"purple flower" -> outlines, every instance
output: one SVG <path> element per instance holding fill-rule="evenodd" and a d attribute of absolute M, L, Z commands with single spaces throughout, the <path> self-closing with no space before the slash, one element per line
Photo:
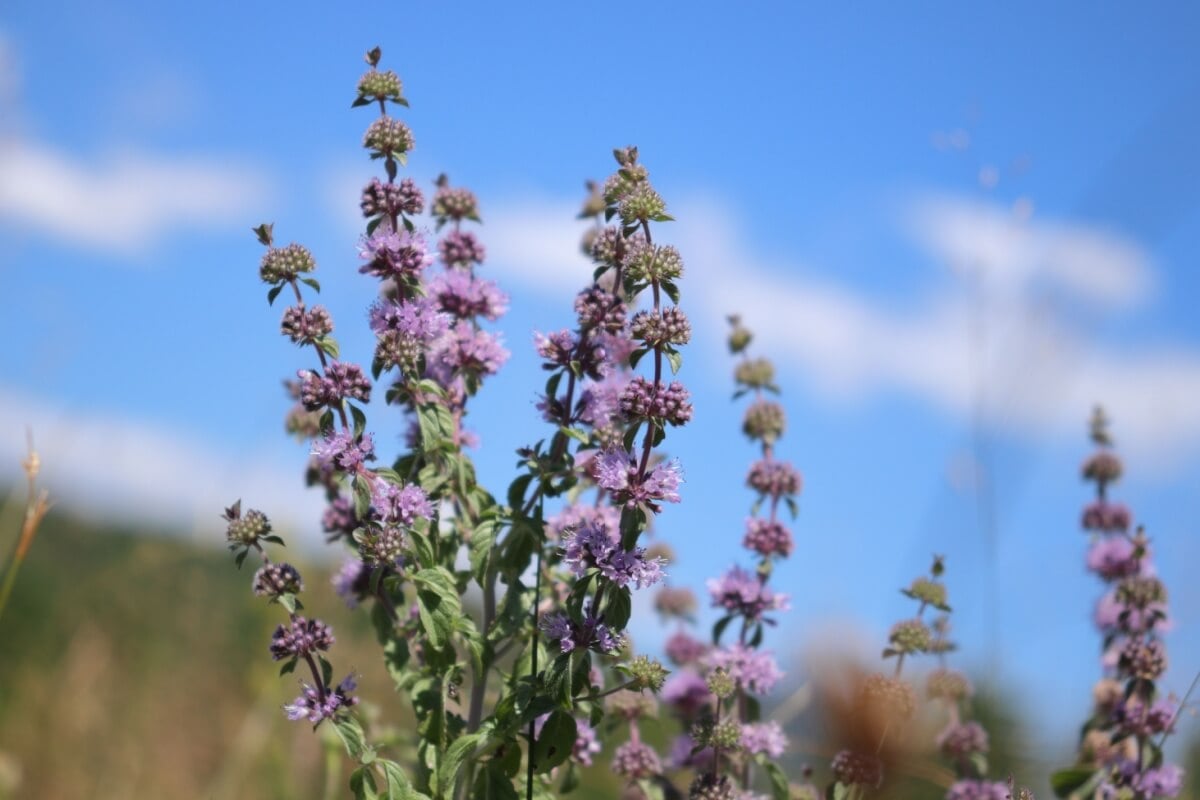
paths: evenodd
<path fill-rule="evenodd" d="M 937 744 L 944 754 L 951 758 L 965 758 L 977 753 L 987 753 L 989 748 L 989 738 L 985 729 L 978 723 L 973 721 L 964 723 L 951 723 L 938 735 Z"/>
<path fill-rule="evenodd" d="M 974 780 L 959 780 L 951 786 L 946 795 L 946 800 L 1008 800 L 1010 794 L 1007 784 L 999 782 Z"/>
<path fill-rule="evenodd" d="M 575 335 L 569 330 L 564 329 L 553 333 L 545 334 L 535 331 L 534 336 L 535 349 L 539 356 L 548 362 L 561 366 L 567 366 L 572 359 L 577 342 Z"/>
<path fill-rule="evenodd" d="M 435 342 L 429 370 L 442 385 L 448 385 L 451 377 L 450 372 L 456 370 L 480 375 L 496 373 L 507 360 L 510 354 L 500 343 L 496 335 L 473 327 L 469 322 L 461 321 L 450 328 L 449 332 Z"/>
<path fill-rule="evenodd" d="M 620 408 L 625 417 L 631 421 L 650 420 L 660 424 L 666 423 L 675 426 L 683 425 L 692 418 L 693 411 L 688 391 L 679 381 L 672 381 L 669 385 L 662 382 L 653 383 L 640 376 L 635 376 L 623 389 L 620 396 Z"/>
<path fill-rule="evenodd" d="M 697 743 L 687 734 L 682 734 L 673 740 L 668 757 L 668 762 L 674 769 L 682 769 L 709 766 L 713 763 L 713 753 L 711 748 L 704 747 L 697 750 Z"/>
<path fill-rule="evenodd" d="M 1152 798 L 1172 798 L 1177 797 L 1182 788 L 1183 776 L 1183 770 L 1176 765 L 1167 763 L 1157 768 L 1148 769 L 1134 779 L 1133 786 L 1141 797 Z"/>
<path fill-rule="evenodd" d="M 585 329 L 596 328 L 613 333 L 623 331 L 628 313 L 624 302 L 611 293 L 596 285 L 584 290 L 577 295 L 574 305 L 578 318 L 579 326 Z"/>
<path fill-rule="evenodd" d="M 681 629 L 668 638 L 665 644 L 664 651 L 668 658 L 675 664 L 680 666 L 694 663 L 699 661 L 706 656 L 711 648 L 707 643 L 692 636 L 685 631 Z"/>
<path fill-rule="evenodd" d="M 372 435 L 366 432 L 361 439 L 356 439 L 350 431 L 331 432 L 321 439 L 314 440 L 311 451 L 322 468 L 335 467 L 349 473 L 355 473 L 365 461 L 374 459 L 374 444 Z"/>
<path fill-rule="evenodd" d="M 706 583 L 714 606 L 723 607 L 731 613 L 742 615 L 752 620 L 759 620 L 765 612 L 790 609 L 787 595 L 778 594 L 756 575 L 735 565 L 719 578 L 711 579 Z"/>
<path fill-rule="evenodd" d="M 619 746 L 613 754 L 611 766 L 614 773 L 633 780 L 648 778 L 661 773 L 662 769 L 661 763 L 657 755 L 652 748 L 642 742 L 630 740 Z"/>
<path fill-rule="evenodd" d="M 1110 581 L 1137 574 L 1140 570 L 1140 559 L 1137 546 L 1129 540 L 1120 536 L 1100 538 L 1092 546 L 1087 555 L 1087 567 L 1105 580 Z"/>
<path fill-rule="evenodd" d="M 779 723 L 774 721 L 744 724 L 741 731 L 741 746 L 752 755 L 765 754 L 773 758 L 779 758 L 787 747 L 787 739 Z"/>
<path fill-rule="evenodd" d="M 318 651 L 325 651 L 334 643 L 334 637 L 329 626 L 318 620 L 310 620 L 298 615 L 287 625 L 279 625 L 273 635 L 270 647 L 270 651 L 274 660 L 281 660 L 305 656 Z"/>
<path fill-rule="evenodd" d="M 619 633 L 615 633 L 605 624 L 595 617 L 589 616 L 581 623 L 576 623 L 563 614 L 556 613 L 543 616 L 539 626 L 550 641 L 559 643 L 561 652 L 566 653 L 575 650 L 591 649 L 603 653 L 615 652 L 623 643 L 623 638 Z"/>
<path fill-rule="evenodd" d="M 494 282 L 476 278 L 466 271 L 454 269 L 446 271 L 433 277 L 429 282 L 427 289 L 430 297 L 434 299 L 442 310 L 455 317 L 462 319 L 481 316 L 489 320 L 496 320 L 506 312 L 509 300 L 508 296 L 499 289 Z"/>
<path fill-rule="evenodd" d="M 439 243 L 439 252 L 442 262 L 449 267 L 468 267 L 473 264 L 482 263 L 486 255 L 486 251 L 483 245 L 478 241 L 473 233 L 458 231 L 451 231 L 444 236 Z"/>
<path fill-rule="evenodd" d="M 414 484 L 399 486 L 377 475 L 371 482 L 371 504 L 384 522 L 398 523 L 411 528 L 418 519 L 428 519 L 432 515 L 433 507 L 424 491 L 418 486 Z"/>
<path fill-rule="evenodd" d="M 345 560 L 331 581 L 338 596 L 342 598 L 348 608 L 356 608 L 359 603 L 369 592 L 370 577 L 372 570 L 370 566 L 358 558 L 350 557 Z"/>
<path fill-rule="evenodd" d="M 301 682 L 302 694 L 290 704 L 283 706 L 288 719 L 295 721 L 305 719 L 316 725 L 326 719 L 334 717 L 340 710 L 354 706 L 360 701 L 350 693 L 356 689 L 356 682 L 352 676 L 347 676 L 335 687 L 322 692 L 309 684 Z"/>
<path fill-rule="evenodd" d="M 300 380 L 299 393 L 301 402 L 307 410 L 314 411 L 326 406 L 332 408 L 339 405 L 346 399 L 355 399 L 365 402 L 369 401 L 371 384 L 357 364 L 332 361 L 327 365 L 323 376 L 309 370 L 298 370 L 297 375 Z"/>
<path fill-rule="evenodd" d="M 305 305 L 301 304 L 286 309 L 281 321 L 281 332 L 295 343 L 299 345 L 311 344 L 332 332 L 333 324 L 328 311 L 323 307 L 318 305 L 306 310 Z"/>
<path fill-rule="evenodd" d="M 612 372 L 598 381 L 591 382 L 581 391 L 579 419 L 585 423 L 599 427 L 610 424 L 620 409 L 620 399 L 621 393 L 628 382 L 627 376 L 617 372 Z"/>
<path fill-rule="evenodd" d="M 375 302 L 369 310 L 369 321 L 371 329 L 378 335 L 388 331 L 398 331 L 414 339 L 427 342 L 442 336 L 450 328 L 450 320 L 433 299 L 426 296 L 398 301 L 382 299 Z"/>
<path fill-rule="evenodd" d="M 608 579 L 623 588 L 632 583 L 640 589 L 654 584 L 662 579 L 664 561 L 659 558 L 646 558 L 646 548 L 638 547 L 631 551 L 622 550 L 616 530 L 604 525 L 585 525 L 563 533 L 564 562 L 578 578 L 584 576 L 589 569 L 595 568 Z"/>
<path fill-rule="evenodd" d="M 276 562 L 265 565 L 257 570 L 253 578 L 252 587 L 254 594 L 260 596 L 277 597 L 283 594 L 296 594 L 303 590 L 303 584 L 300 574 L 292 565 L 282 562 Z"/>
<path fill-rule="evenodd" d="M 1085 507 L 1082 516 L 1082 526 L 1085 530 L 1109 533 L 1126 533 L 1131 525 L 1131 515 L 1129 510 L 1125 505 L 1117 503 L 1110 503 L 1104 500 L 1097 500 Z"/>
<path fill-rule="evenodd" d="M 747 478 L 747 484 L 762 496 L 769 496 L 776 499 L 799 494 L 803 483 L 800 474 L 789 462 L 764 459 L 753 463 Z"/>
<path fill-rule="evenodd" d="M 783 523 L 773 520 L 750 518 L 746 522 L 746 530 L 743 542 L 743 546 L 765 558 L 774 556 L 783 557 L 789 556 L 793 550 L 794 544 L 792 533 Z"/>
<path fill-rule="evenodd" d="M 572 756 L 575 761 L 585 766 L 593 766 L 593 756 L 601 752 L 601 746 L 594 728 L 582 719 L 576 718 L 576 736 Z"/>
<path fill-rule="evenodd" d="M 611 506 L 592 506 L 575 503 L 564 507 L 558 514 L 546 521 L 546 530 L 547 536 L 553 539 L 561 539 L 568 530 L 573 529 L 586 525 L 602 527 L 613 533 L 619 529 L 619 511 Z"/>
<path fill-rule="evenodd" d="M 769 651 L 759 651 L 740 644 L 734 644 L 728 647 L 711 650 L 704 660 L 709 669 L 724 669 L 739 687 L 759 695 L 769 693 L 783 675 Z"/>
<path fill-rule="evenodd" d="M 382 215 L 397 216 L 401 214 L 416 215 L 422 212 L 424 204 L 423 193 L 410 178 L 405 178 L 398 184 L 385 184 L 377 178 L 373 178 L 363 191 L 360 204 L 364 217 L 370 218 Z"/>
<path fill-rule="evenodd" d="M 366 263 L 360 268 L 360 272 L 382 278 L 414 278 L 433 262 L 433 258 L 428 253 L 424 238 L 418 234 L 405 231 L 397 232 L 381 228 L 361 242 L 358 254 Z"/>
<path fill-rule="evenodd" d="M 704 679 L 692 669 L 683 669 L 672 673 L 663 684 L 661 695 L 663 702 L 674 707 L 677 713 L 686 718 L 693 718 L 704 709 L 713 704 L 714 699 Z"/>
<path fill-rule="evenodd" d="M 680 469 L 677 461 L 664 462 L 657 465 L 644 476 L 639 474 L 637 458 L 630 452 L 621 450 L 606 450 L 592 460 L 593 476 L 599 486 L 610 491 L 617 502 L 630 506 L 645 503 L 655 510 L 659 501 L 679 502 L 678 487 L 681 481 Z"/>
<path fill-rule="evenodd" d="M 339 496 L 332 500 L 325 510 L 322 517 L 322 528 L 328 534 L 327 541 L 333 541 L 342 536 L 350 536 L 359 525 L 359 521 L 355 515 L 353 503 L 347 497 Z"/>

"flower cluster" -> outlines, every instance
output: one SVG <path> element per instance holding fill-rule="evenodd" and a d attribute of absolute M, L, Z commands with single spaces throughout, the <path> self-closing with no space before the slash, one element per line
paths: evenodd
<path fill-rule="evenodd" d="M 1110 500 L 1110 488 L 1123 474 L 1123 464 L 1114 451 L 1107 415 L 1097 406 L 1090 420 L 1090 436 L 1096 448 L 1081 466 L 1082 477 L 1095 485 L 1095 497 L 1082 511 L 1082 527 L 1092 540 L 1085 558 L 1086 567 L 1104 582 L 1106 588 L 1095 608 L 1095 623 L 1104 640 L 1101 662 L 1105 673 L 1094 689 L 1094 711 L 1082 729 L 1078 767 L 1056 774 L 1056 785 L 1068 790 L 1141 800 L 1176 797 L 1182 789 L 1182 769 L 1163 760 L 1162 743 L 1173 730 L 1180 705 L 1160 696 L 1158 682 L 1167 668 L 1166 648 L 1161 636 L 1168 623 L 1167 590 L 1155 573 L 1148 539 L 1141 526 L 1131 533 L 1131 513 L 1125 505 Z"/>
<path fill-rule="evenodd" d="M 322 621 L 299 615 L 302 605 L 298 596 L 303 589 L 303 581 L 297 569 L 288 563 L 271 561 L 264 544 L 283 544 L 282 538 L 271 532 L 271 525 L 265 514 L 253 509 L 243 512 L 239 501 L 224 511 L 223 518 L 227 524 L 227 539 L 237 552 L 237 566 L 241 565 L 251 550 L 261 556 L 262 564 L 253 577 L 252 590 L 255 594 L 283 607 L 288 612 L 288 623 L 277 626 L 268 647 L 273 660 L 284 662 L 282 673 L 291 672 L 301 665 L 309 671 L 312 682 L 301 681 L 301 694 L 291 703 L 284 706 L 285 715 L 292 720 L 306 720 L 315 726 L 328 719 L 342 718 L 346 710 L 359 702 L 352 693 L 356 687 L 354 676 L 350 675 L 334 686 L 332 682 L 333 667 L 324 655 L 335 644 L 332 629 Z"/>

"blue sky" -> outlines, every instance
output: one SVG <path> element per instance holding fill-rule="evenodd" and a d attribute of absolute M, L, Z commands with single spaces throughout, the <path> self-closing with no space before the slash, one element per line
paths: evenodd
<path fill-rule="evenodd" d="M 791 426 L 781 448 L 807 475 L 796 556 L 779 574 L 794 596 L 781 640 L 808 642 L 849 625 L 869 644 L 908 609 L 895 590 L 944 552 L 967 663 L 992 664 L 1059 741 L 1066 741 L 1085 707 L 1098 644 L 1085 623 L 1098 586 L 1080 567 L 1085 540 L 1077 531 L 1086 414 L 1096 400 L 1109 404 L 1130 474 L 1119 490 L 1155 538 L 1177 618 L 1170 684 L 1181 692 L 1200 665 L 1194 564 L 1200 471 L 1200 272 L 1192 262 L 1200 244 L 1200 102 L 1191 35 L 1200 22 L 1197 6 L 1157 5 L 1153 15 L 1095 4 L 883 4 L 840 8 L 778 4 L 643 4 L 626 11 L 571 4 L 399 5 L 384 14 L 314 4 L 15 3 L 0 15 L 0 336 L 8 344 L 0 386 L 0 452 L 15 465 L 27 422 L 40 438 L 52 490 L 77 507 L 209 530 L 218 507 L 238 493 L 313 531 L 295 473 L 304 454 L 280 434 L 281 379 L 307 362 L 275 333 L 279 311 L 265 305 L 250 226 L 272 218 L 278 235 L 312 247 L 344 350 L 366 359 L 370 344 L 364 313 L 373 286 L 355 272 L 356 193 L 373 169 L 358 145 L 371 113 L 348 109 L 364 50 L 377 43 L 405 82 L 417 144 L 408 173 L 427 184 L 442 170 L 480 194 L 490 272 L 514 297 L 502 327 L 515 357 L 475 406 L 483 476 L 498 490 L 508 482 L 512 450 L 542 432 L 533 409 L 532 331 L 568 324 L 572 292 L 589 274 L 575 250 L 583 180 L 608 174 L 611 147 L 635 142 L 679 221 L 669 232 L 688 262 L 683 301 L 700 333 L 685 355 L 683 375 L 696 398 L 696 422 L 669 440 L 686 469 L 685 503 L 662 516 L 661 535 L 681 553 L 673 578 L 694 587 L 735 560 L 748 497 L 739 485 L 753 451 L 738 438 L 721 315 L 741 310 L 780 369 Z M 992 561 L 976 518 L 979 452 L 994 495 L 999 543 Z M 371 418 L 383 441 L 399 427 L 378 409 Z"/>

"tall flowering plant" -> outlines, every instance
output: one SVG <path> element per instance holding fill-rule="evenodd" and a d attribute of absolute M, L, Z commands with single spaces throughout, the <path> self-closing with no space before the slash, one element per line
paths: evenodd
<path fill-rule="evenodd" d="M 771 692 L 783 675 L 771 652 L 762 648 L 767 629 L 777 623 L 777 614 L 789 608 L 789 596 L 775 590 L 769 582 L 777 562 L 791 555 L 795 540 L 782 512 L 796 516 L 802 480 L 792 463 L 779 459 L 774 451 L 787 426 L 783 407 L 767 395 L 777 393 L 772 362 L 748 355 L 753 333 L 734 315 L 728 342 L 731 352 L 738 357 L 735 398 L 753 396 L 744 413 L 742 431 L 759 449 L 759 458 L 751 465 L 745 482 L 755 495 L 741 541 L 753 560 L 753 568 L 735 566 L 707 583 L 710 604 L 721 612 L 708 641 L 694 637 L 687 628 L 698 603 L 690 590 L 665 586 L 656 596 L 656 607 L 665 617 L 683 622 L 666 643 L 666 653 L 677 669 L 663 686 L 662 699 L 683 730 L 672 745 L 664 767 L 689 780 L 688 798 L 754 800 L 757 786 L 768 787 L 773 798 L 817 797 L 811 784 L 791 786 L 778 761 L 787 748 L 788 740 L 779 722 L 764 719 L 760 700 Z"/>
<path fill-rule="evenodd" d="M 1082 527 L 1091 539 L 1085 564 L 1106 586 L 1095 607 L 1094 622 L 1103 640 L 1101 662 L 1104 674 L 1093 690 L 1094 708 L 1081 733 L 1078 765 L 1056 773 L 1051 780 L 1058 797 L 1148 799 L 1177 797 L 1182 788 L 1183 770 L 1164 760 L 1162 748 L 1183 706 L 1163 697 L 1157 683 L 1167 668 L 1167 654 L 1162 635 L 1168 623 L 1167 590 L 1153 568 L 1149 539 L 1140 525 L 1131 533 L 1132 515 L 1128 507 L 1111 499 L 1110 490 L 1123 474 L 1123 463 L 1114 451 L 1106 413 L 1097 406 L 1090 420 L 1090 436 L 1095 449 L 1081 467 L 1084 480 L 1095 484 L 1095 496 L 1082 511 Z"/>
<path fill-rule="evenodd" d="M 335 679 L 330 626 L 303 615 L 301 573 L 267 551 L 283 544 L 264 513 L 235 504 L 226 510 L 227 538 L 239 566 L 252 554 L 261 560 L 252 588 L 287 613 L 269 649 L 286 674 L 301 669 L 300 695 L 283 710 L 292 720 L 332 724 L 358 766 L 350 778 L 355 795 L 415 798 L 500 797 L 544 795 L 556 781 L 564 793 L 578 782 L 577 765 L 591 763 L 606 710 L 629 723 L 632 737 L 613 757 L 632 765 L 639 757 L 635 708 L 650 701 L 640 693 L 659 690 L 667 672 L 658 662 L 629 653 L 624 632 L 632 610 L 631 592 L 660 581 L 665 560 L 639 543 L 665 502 L 679 502 L 680 466 L 660 454 L 667 429 L 688 423 L 692 412 L 687 390 L 665 373 L 678 371 L 691 328 L 678 303 L 683 260 L 673 246 L 655 243 L 652 225 L 671 220 L 634 147 L 616 151 L 617 172 L 591 194 L 585 212 L 598 220 L 587 246 L 597 263 L 593 280 L 575 299 L 576 328 L 537 336 L 534 345 L 550 374 L 539 409 L 552 428 L 548 438 L 520 450 L 519 474 L 502 504 L 478 483 L 468 450 L 477 440 L 466 424 L 470 401 L 509 356 L 487 324 L 503 315 L 508 299 L 494 283 L 477 275 L 486 249 L 468 225 L 481 219 L 476 195 L 439 177 L 428 205 L 435 234 L 421 226 L 425 195 L 411 179 L 397 179 L 415 143 L 411 129 L 388 112 L 408 105 L 395 72 L 379 69 L 381 52 L 372 49 L 353 104 L 380 112 L 364 134 L 363 146 L 385 174 L 366 183 L 360 202 L 366 229 L 359 246 L 360 272 L 379 283 L 367 317 L 377 342 L 368 368 L 342 358 L 329 311 L 306 300 L 305 291 L 320 291 L 313 254 L 300 243 L 276 244 L 272 224 L 254 229 L 265 250 L 259 270 L 271 303 L 285 294 L 295 301 L 284 310 L 280 331 L 314 358 L 287 386 L 296 402 L 287 417 L 287 429 L 310 444 L 309 483 L 323 490 L 328 503 L 321 525 L 349 553 L 334 586 L 351 607 L 369 607 L 386 668 L 414 710 L 413 763 L 405 765 L 386 757 L 352 711 L 359 703 L 354 675 Z M 381 465 L 364 408 L 380 396 L 409 420 L 405 452 Z M 473 583 L 483 598 L 475 617 L 461 599 Z"/>

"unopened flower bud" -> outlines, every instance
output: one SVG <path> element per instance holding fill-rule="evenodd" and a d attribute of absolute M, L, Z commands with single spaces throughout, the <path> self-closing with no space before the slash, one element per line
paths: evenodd
<path fill-rule="evenodd" d="M 357 89 L 359 97 L 374 101 L 387 100 L 397 101 L 402 99 L 402 82 L 393 70 L 379 71 L 372 68 L 360 78 Z"/>
<path fill-rule="evenodd" d="M 668 673 L 664 666 L 659 661 L 643 656 L 637 656 L 629 666 L 630 673 L 634 683 L 631 688 L 639 690 L 648 689 L 656 694 L 660 691 Z"/>
<path fill-rule="evenodd" d="M 718 668 L 709 673 L 706 679 L 706 683 L 710 692 L 715 696 L 722 699 L 726 698 L 732 695 L 736 687 L 733 679 L 726 670 Z"/>
<path fill-rule="evenodd" d="M 744 417 L 742 430 L 752 440 L 758 440 L 771 445 L 782 436 L 785 430 L 786 418 L 782 406 L 777 403 L 763 399 L 755 402 L 748 406 Z"/>
<path fill-rule="evenodd" d="M 900 622 L 893 626 L 889 636 L 889 642 L 896 653 L 905 654 L 922 652 L 928 649 L 931 639 L 929 628 L 919 618 Z"/>
<path fill-rule="evenodd" d="M 371 123 L 364 136 L 364 147 L 382 156 L 392 157 L 406 154 L 414 148 L 414 139 L 410 128 L 402 121 L 386 116 L 382 116 Z"/>
<path fill-rule="evenodd" d="M 260 263 L 260 277 L 264 283 L 273 284 L 295 279 L 300 274 L 311 272 L 315 269 L 316 265 L 311 253 L 306 247 L 293 243 L 280 248 L 270 248 L 264 255 Z"/>

